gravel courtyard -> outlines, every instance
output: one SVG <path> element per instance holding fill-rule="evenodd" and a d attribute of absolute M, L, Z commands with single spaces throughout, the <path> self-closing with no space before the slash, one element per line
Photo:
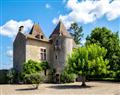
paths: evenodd
<path fill-rule="evenodd" d="M 38 90 L 33 90 L 31 85 L 0 85 L 0 95 L 120 95 L 120 82 L 115 82 L 117 83 L 113 82 L 86 82 L 86 83 L 88 86 L 84 88 L 79 85 L 82 83 L 77 82 L 76 83 L 64 84 L 42 84 L 40 85 Z"/>

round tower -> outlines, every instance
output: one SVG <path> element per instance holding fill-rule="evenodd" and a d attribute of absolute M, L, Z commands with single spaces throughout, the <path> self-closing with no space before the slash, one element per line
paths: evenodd
<path fill-rule="evenodd" d="M 70 53 L 71 53 L 74 46 L 74 42 L 71 36 L 67 31 L 65 27 L 61 21 L 60 21 L 57 26 L 54 30 L 52 34 L 50 35 L 51 45 L 52 43 L 51 50 L 51 59 L 52 67 L 55 69 L 56 73 L 56 81 L 58 81 L 59 83 L 60 79 L 60 75 L 63 70 L 66 63 L 67 58 Z"/>

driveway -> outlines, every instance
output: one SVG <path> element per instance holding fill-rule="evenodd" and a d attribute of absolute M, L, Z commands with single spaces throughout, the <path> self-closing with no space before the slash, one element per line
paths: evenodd
<path fill-rule="evenodd" d="M 0 95 L 120 95 L 120 82 L 87 82 L 85 83 L 89 86 L 85 87 L 81 87 L 80 85 L 82 84 L 79 82 L 74 82 L 76 83 L 64 84 L 42 84 L 40 85 L 38 90 L 34 90 L 32 86 L 30 85 L 0 85 Z"/>

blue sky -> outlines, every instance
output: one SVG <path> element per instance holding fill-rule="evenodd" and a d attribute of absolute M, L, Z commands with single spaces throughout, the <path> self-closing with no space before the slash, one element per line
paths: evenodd
<path fill-rule="evenodd" d="M 78 0 L 80 1 L 76 0 L 1 0 L 0 3 L 1 4 L 0 7 L 0 69 L 8 69 L 12 67 L 12 51 L 13 47 L 12 47 L 14 39 L 17 33 L 18 29 L 18 28 L 20 25 L 24 25 L 25 27 L 25 31 L 29 31 L 33 23 L 39 23 L 40 26 L 47 37 L 51 34 L 56 25 L 60 18 L 66 26 L 68 29 L 71 23 L 75 21 L 81 25 L 83 26 L 84 39 L 82 40 L 83 44 L 85 41 L 85 37 L 90 34 L 92 29 L 93 29 L 97 26 L 98 27 L 102 27 L 104 26 L 115 32 L 118 31 L 120 31 L 120 0 L 112 0 L 114 1 L 108 0 L 98 0 L 100 1 L 94 0 Z"/>

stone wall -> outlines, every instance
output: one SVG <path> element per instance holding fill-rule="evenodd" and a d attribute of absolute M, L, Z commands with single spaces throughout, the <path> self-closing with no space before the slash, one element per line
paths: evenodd
<path fill-rule="evenodd" d="M 52 59 L 51 63 L 52 62 L 51 64 L 53 64 L 53 68 L 57 69 L 56 70 L 56 73 L 61 73 L 63 70 L 66 63 L 67 58 L 70 53 L 72 52 L 73 46 L 73 39 L 61 36 L 56 37 L 54 40 L 53 40 L 51 52 L 52 54 L 51 59 Z M 61 44 L 59 49 L 57 48 L 56 48 L 55 44 L 57 40 L 60 40 L 60 44 Z"/>
<path fill-rule="evenodd" d="M 22 66 L 25 61 L 25 57 L 26 49 L 25 50 L 26 39 L 24 35 L 23 35 L 20 31 L 17 35 L 15 40 L 13 44 L 13 67 L 16 71 L 20 72 L 22 70 Z"/>
<path fill-rule="evenodd" d="M 50 43 L 41 41 L 39 39 L 38 41 L 36 40 L 28 39 L 26 43 L 26 61 L 28 61 L 30 59 L 37 61 L 40 61 L 40 48 L 46 48 L 47 58 L 48 63 L 50 63 Z"/>

